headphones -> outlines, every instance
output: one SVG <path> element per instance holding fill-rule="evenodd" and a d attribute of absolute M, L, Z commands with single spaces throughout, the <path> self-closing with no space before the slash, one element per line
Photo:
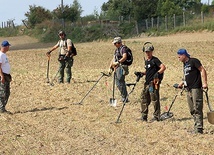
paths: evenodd
<path fill-rule="evenodd" d="M 154 51 L 154 47 L 151 42 L 145 42 L 143 45 L 142 51 L 145 52 L 146 49 L 144 48 L 146 48 L 150 51 Z M 150 44 L 150 45 L 146 47 L 147 43 L 148 44 Z"/>

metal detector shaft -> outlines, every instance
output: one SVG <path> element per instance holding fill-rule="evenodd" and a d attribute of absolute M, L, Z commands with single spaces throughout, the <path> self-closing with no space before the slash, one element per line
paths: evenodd
<path fill-rule="evenodd" d="M 176 94 L 167 112 L 168 113 L 169 113 L 178 95 L 179 94 Z M 182 94 L 184 90 L 184 89 L 183 87 L 180 93 L 182 96 Z"/>
<path fill-rule="evenodd" d="M 101 76 L 93 86 L 86 94 L 81 100 L 78 104 L 82 104 L 83 101 L 88 95 L 96 85 L 102 78 L 104 76 L 110 76 L 106 74 L 102 72 L 101 71 L 102 75 Z"/>
<path fill-rule="evenodd" d="M 134 91 L 136 84 L 138 81 L 136 81 L 136 82 L 132 84 L 128 84 L 128 86 L 134 85 L 132 88 L 132 89 L 126 97 L 124 101 L 123 100 L 123 105 L 121 110 L 118 116 L 116 123 L 120 123 L 121 122 L 120 119 L 122 113 L 126 104 L 126 102 L 128 98 L 129 95 Z"/>
<path fill-rule="evenodd" d="M 50 60 L 50 56 L 48 56 L 48 60 L 47 71 L 47 83 L 49 83 L 49 68 Z"/>
<path fill-rule="evenodd" d="M 53 82 L 58 74 L 60 70 L 60 67 L 54 77 L 50 83 L 51 87 L 52 86 L 54 85 Z"/>

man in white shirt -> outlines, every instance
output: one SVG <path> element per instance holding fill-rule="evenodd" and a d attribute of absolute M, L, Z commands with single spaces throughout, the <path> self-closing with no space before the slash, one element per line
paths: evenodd
<path fill-rule="evenodd" d="M 10 95 L 10 83 L 12 79 L 10 73 L 10 66 L 6 53 L 9 49 L 10 45 L 8 41 L 3 41 L 1 45 L 0 56 L 0 113 L 11 113 L 5 109 L 7 103 Z"/>

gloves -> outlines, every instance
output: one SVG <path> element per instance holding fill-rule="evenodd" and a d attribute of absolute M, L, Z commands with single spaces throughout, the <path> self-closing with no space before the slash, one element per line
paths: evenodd
<path fill-rule="evenodd" d="M 140 78 L 144 76 L 145 75 L 141 72 L 134 72 L 134 73 L 137 77 L 141 77 Z"/>

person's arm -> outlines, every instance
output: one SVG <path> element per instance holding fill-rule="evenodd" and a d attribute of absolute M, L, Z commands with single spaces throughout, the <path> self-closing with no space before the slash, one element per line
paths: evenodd
<path fill-rule="evenodd" d="M 165 65 L 163 64 L 162 64 L 159 66 L 160 68 L 158 71 L 159 74 L 162 74 L 166 69 Z"/>
<path fill-rule="evenodd" d="M 119 61 L 118 59 L 118 62 L 121 63 L 123 62 L 126 61 L 127 57 L 127 53 L 123 53 L 122 57 Z"/>
<path fill-rule="evenodd" d="M 45 54 L 48 56 L 50 56 L 51 52 L 58 48 L 59 47 L 59 43 L 56 44 L 56 45 L 51 48 L 51 50 L 50 50 Z"/>
<path fill-rule="evenodd" d="M 5 81 L 3 73 L 1 67 L 2 63 L 0 63 L 0 74 L 1 82 L 4 83 Z"/>
<path fill-rule="evenodd" d="M 202 79 L 202 83 L 203 83 L 202 87 L 204 88 L 208 88 L 207 79 L 207 73 L 203 66 L 201 66 L 197 69 L 200 71 Z"/>

